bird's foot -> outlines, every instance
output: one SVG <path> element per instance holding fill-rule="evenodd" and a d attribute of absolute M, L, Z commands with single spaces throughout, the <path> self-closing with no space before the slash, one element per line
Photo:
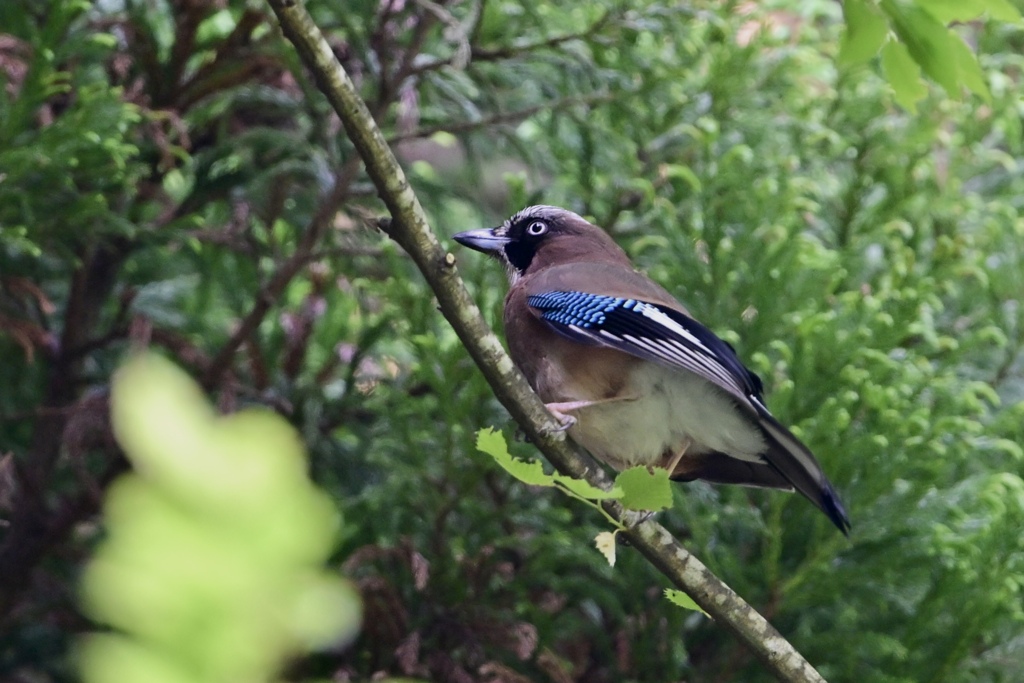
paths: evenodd
<path fill-rule="evenodd" d="M 589 402 L 581 401 L 576 402 L 550 403 L 545 404 L 546 407 L 561 425 L 554 431 L 565 431 L 570 428 L 579 421 L 576 417 L 565 412 L 589 405 Z"/>
<path fill-rule="evenodd" d="M 652 519 L 656 515 L 656 511 L 644 511 L 635 516 L 632 521 L 626 524 L 627 528 L 632 529 Z"/>
<path fill-rule="evenodd" d="M 585 400 L 558 402 L 546 403 L 545 405 L 552 414 L 558 419 L 562 426 L 559 431 L 563 431 L 575 425 L 578 420 L 576 417 L 568 414 L 571 411 L 575 411 L 590 407 L 607 403 L 626 400 L 635 400 L 636 397 L 624 396 L 593 400 Z"/>
<path fill-rule="evenodd" d="M 656 515 L 656 511 L 645 511 L 641 517 L 636 521 L 636 525 L 641 524 L 650 520 Z"/>

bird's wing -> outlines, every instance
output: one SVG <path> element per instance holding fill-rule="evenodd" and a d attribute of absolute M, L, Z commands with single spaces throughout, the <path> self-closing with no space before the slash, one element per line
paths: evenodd
<path fill-rule="evenodd" d="M 569 290 L 556 290 L 531 294 L 526 300 L 533 312 L 559 333 L 578 342 L 607 346 L 641 358 L 693 373 L 728 392 L 745 403 L 755 402 L 750 408 L 760 405 L 762 386 L 760 379 L 740 362 L 732 348 L 709 330 L 686 314 L 663 305 L 631 298 L 608 296 Z"/>
<path fill-rule="evenodd" d="M 532 292 L 526 299 L 530 309 L 556 331 L 572 340 L 589 345 L 599 344 L 672 368 L 693 373 L 731 394 L 770 439 L 764 457 L 767 464 L 821 509 L 846 534 L 849 528 L 848 518 L 839 499 L 813 455 L 805 445 L 771 415 L 763 401 L 761 380 L 741 363 L 731 346 L 682 311 L 660 303 L 631 298 L 601 295 L 568 289 Z M 770 477 L 766 485 L 777 486 L 779 482 Z"/>

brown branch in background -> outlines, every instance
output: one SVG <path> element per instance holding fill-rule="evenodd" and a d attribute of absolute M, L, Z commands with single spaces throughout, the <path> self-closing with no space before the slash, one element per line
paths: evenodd
<path fill-rule="evenodd" d="M 394 2 L 389 2 L 379 21 L 378 26 L 373 35 L 371 42 L 380 65 L 380 73 L 377 98 L 371 109 L 373 117 L 378 120 L 385 112 L 401 91 L 404 82 L 413 72 L 413 65 L 416 57 L 420 52 L 431 27 L 437 23 L 437 19 L 432 13 L 423 12 L 416 17 L 412 35 L 407 46 L 402 51 L 400 61 L 392 72 L 389 58 L 398 45 L 390 34 L 388 23 L 393 15 Z"/>
<path fill-rule="evenodd" d="M 133 246 L 130 242 L 119 240 L 108 244 L 85 249 L 80 256 L 81 264 L 74 273 L 64 316 L 63 332 L 50 364 L 41 409 L 37 414 L 28 452 L 14 461 L 14 489 L 10 496 L 12 509 L 7 530 L 0 545 L 0 622 L 24 593 L 31 579 L 32 571 L 58 536 L 54 530 L 56 521 L 50 511 L 48 485 L 61 452 L 68 420 L 73 411 L 67 410 L 75 401 L 79 388 L 82 359 L 76 350 L 93 336 L 102 309 L 114 287 L 120 267 Z"/>
<path fill-rule="evenodd" d="M 305 365 L 310 342 L 316 323 L 326 312 L 325 292 L 328 286 L 325 276 L 326 267 L 319 264 L 313 264 L 310 268 L 310 278 L 311 290 L 300 305 L 294 309 L 281 315 L 285 336 L 285 345 L 283 356 L 279 361 L 282 372 L 289 382 L 295 381 Z"/>
<path fill-rule="evenodd" d="M 393 219 L 383 222 L 390 234 L 414 259 L 435 294 L 440 307 L 498 397 L 534 443 L 559 470 L 607 487 L 608 478 L 592 459 L 569 446 L 554 420 L 511 362 L 497 337 L 488 327 L 455 269 L 455 258 L 444 250 L 428 225 L 418 201 L 365 103 L 303 5 L 293 0 L 268 0 L 287 35 L 340 117 Z M 716 577 L 661 526 L 651 521 L 639 522 L 640 516 L 613 503 L 605 506 L 609 513 L 630 528 L 623 535 L 656 567 L 747 646 L 779 680 L 805 682 L 823 680 L 813 667 L 759 614 Z"/>
<path fill-rule="evenodd" d="M 549 37 L 541 40 L 523 42 L 519 44 L 490 49 L 472 46 L 470 52 L 470 60 L 483 61 L 496 61 L 516 57 L 539 50 L 555 48 L 572 41 L 586 39 L 599 32 L 613 16 L 612 12 L 608 11 L 592 24 L 582 31 Z M 457 57 L 439 58 L 422 63 L 412 70 L 412 75 L 433 71 L 452 64 Z"/>
<path fill-rule="evenodd" d="M 281 296 L 289 283 L 299 272 L 317 257 L 319 243 L 341 205 L 352 196 L 352 188 L 360 167 L 360 157 L 352 156 L 338 171 L 330 195 L 323 201 L 291 257 L 282 264 L 260 291 L 253 307 L 210 364 L 202 379 L 202 384 L 207 391 L 213 389 L 228 370 L 235 355 L 245 341 L 251 337 Z M 380 89 L 374 108 L 374 116 L 380 118 L 399 94 L 402 84 L 413 71 L 413 66 L 431 27 L 438 21 L 433 14 L 425 13 L 418 18 L 410 44 L 403 50 L 401 59 L 393 74 L 388 74 L 386 61 L 382 61 L 382 79 Z M 378 30 L 381 36 L 386 32 L 384 26 L 392 15 L 394 3 L 389 3 L 383 8 Z"/>
<path fill-rule="evenodd" d="M 164 348 L 180 363 L 186 366 L 194 374 L 201 374 L 210 367 L 210 359 L 202 349 L 197 346 L 184 334 L 175 330 L 153 327 L 150 332 L 148 343 Z"/>
<path fill-rule="evenodd" d="M 182 11 L 176 12 L 174 16 L 175 22 L 174 39 L 165 74 L 169 92 L 174 92 L 179 90 L 187 62 L 193 54 L 199 27 L 205 19 L 215 11 L 215 7 L 212 3 L 190 2 L 185 2 L 180 5 Z"/>
<path fill-rule="evenodd" d="M 212 360 L 203 376 L 202 384 L 208 391 L 217 386 L 230 367 L 235 355 L 244 342 L 254 333 L 294 277 L 308 264 L 320 240 L 332 222 L 335 213 L 348 196 L 348 190 L 359 169 L 359 159 L 353 155 L 337 172 L 334 185 L 328 198 L 323 201 L 300 240 L 295 251 L 275 272 L 259 292 L 252 310 L 245 316 L 231 337 Z"/>
<path fill-rule="evenodd" d="M 468 132 L 479 129 L 509 123 L 518 123 L 527 118 L 543 111 L 555 111 L 578 105 L 590 105 L 610 102 L 613 98 L 610 93 L 595 93 L 584 96 L 570 97 L 554 102 L 513 111 L 498 113 L 472 121 L 456 122 L 428 127 L 392 136 L 387 139 L 388 143 L 392 145 L 410 139 L 426 138 L 441 132 L 454 134 Z"/>

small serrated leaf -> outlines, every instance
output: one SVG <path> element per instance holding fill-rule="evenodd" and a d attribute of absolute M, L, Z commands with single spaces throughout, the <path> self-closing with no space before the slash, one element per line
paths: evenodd
<path fill-rule="evenodd" d="M 681 591 L 673 589 L 665 589 L 664 594 L 667 599 L 674 604 L 683 608 L 701 612 L 709 618 L 713 618 L 703 609 L 687 594 Z"/>
<path fill-rule="evenodd" d="M 605 531 L 597 534 L 594 540 L 596 548 L 606 559 L 610 566 L 614 566 L 616 561 L 616 532 L 611 532 Z"/>
<path fill-rule="evenodd" d="M 508 451 L 506 442 L 502 433 L 492 427 L 488 427 L 478 430 L 477 436 L 476 446 L 478 450 L 495 458 L 504 457 L 511 457 Z"/>
<path fill-rule="evenodd" d="M 618 499 L 623 497 L 623 493 L 620 487 L 616 486 L 608 490 L 601 489 L 584 480 L 574 478 L 570 476 L 558 474 L 551 475 L 557 483 L 572 493 L 580 497 L 592 500 L 599 500 Z"/>
<path fill-rule="evenodd" d="M 672 494 L 668 472 L 662 468 L 655 468 L 651 470 L 644 466 L 638 466 L 623 471 L 616 478 L 616 486 L 622 490 L 622 497 L 621 501 L 624 507 L 633 510 L 644 510 L 655 511 L 669 508 L 672 504 Z"/>
<path fill-rule="evenodd" d="M 477 449 L 489 455 L 504 469 L 517 479 L 527 484 L 531 485 L 552 487 L 556 485 L 555 477 L 545 473 L 542 464 L 538 461 L 526 461 L 515 458 L 509 453 L 504 436 L 498 431 L 491 428 L 480 429 L 477 435 Z"/>
<path fill-rule="evenodd" d="M 546 473 L 541 462 L 535 460 L 527 461 L 515 458 L 509 453 L 506 440 L 500 432 L 491 428 L 480 429 L 477 435 L 477 449 L 493 458 L 499 465 L 515 478 L 529 485 L 549 487 L 559 487 L 580 498 L 594 501 L 621 498 L 623 494 L 620 488 L 615 487 L 607 491 L 592 485 L 587 481 L 556 473 L 552 474 Z"/>

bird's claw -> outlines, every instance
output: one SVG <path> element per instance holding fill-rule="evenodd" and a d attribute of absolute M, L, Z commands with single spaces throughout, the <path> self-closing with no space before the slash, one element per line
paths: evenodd
<path fill-rule="evenodd" d="M 652 519 L 656 515 L 656 511 L 638 511 L 636 515 L 630 515 L 631 519 L 629 520 L 624 520 L 625 527 L 631 530 Z"/>
<path fill-rule="evenodd" d="M 579 420 L 575 417 L 570 415 L 560 414 L 554 414 L 560 425 L 555 431 L 563 432 L 575 425 Z"/>
<path fill-rule="evenodd" d="M 560 426 L 553 429 L 553 433 L 565 432 L 577 423 L 578 419 L 572 415 L 562 411 L 562 409 L 576 407 L 570 404 L 549 403 L 545 404 L 549 411 L 558 422 Z"/>

